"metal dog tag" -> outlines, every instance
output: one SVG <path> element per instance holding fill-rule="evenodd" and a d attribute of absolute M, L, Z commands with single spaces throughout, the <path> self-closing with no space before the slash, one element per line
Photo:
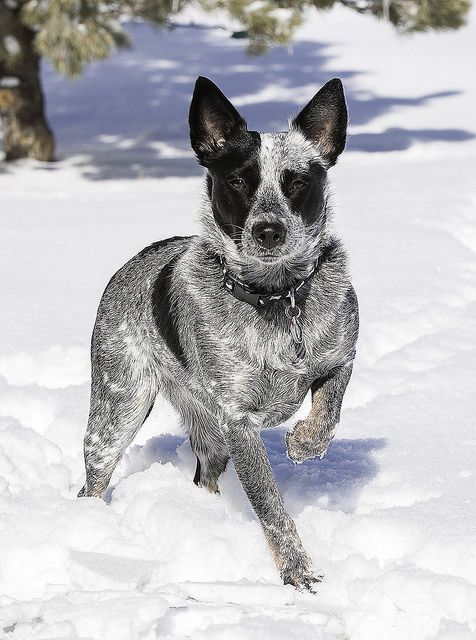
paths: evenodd
<path fill-rule="evenodd" d="M 291 330 L 291 335 L 295 344 L 297 358 L 303 358 L 305 355 L 305 349 L 302 332 L 302 328 L 299 319 L 301 312 L 300 308 L 296 306 L 295 301 L 294 290 L 291 290 L 290 295 L 290 306 L 286 308 L 285 312 L 287 316 L 291 321 L 290 332 Z"/>

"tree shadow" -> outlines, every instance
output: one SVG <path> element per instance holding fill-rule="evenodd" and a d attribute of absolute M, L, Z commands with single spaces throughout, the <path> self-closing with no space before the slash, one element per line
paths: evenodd
<path fill-rule="evenodd" d="M 321 506 L 327 509 L 340 510 L 347 512 L 353 511 L 357 503 L 359 494 L 363 487 L 376 476 L 379 468 L 372 453 L 386 446 L 383 438 L 349 439 L 336 439 L 332 442 L 326 455 L 322 460 L 318 459 L 310 460 L 298 465 L 294 464 L 287 458 L 284 441 L 285 427 L 263 431 L 262 435 L 279 489 L 292 515 L 296 515 L 309 505 Z M 155 463 L 171 463 L 192 479 L 195 471 L 195 457 L 186 438 L 176 435 L 164 434 L 149 439 L 144 445 L 133 445 L 125 455 L 121 463 L 118 475 L 122 478 L 145 470 Z M 225 473 L 221 476 L 220 485 L 223 497 L 236 508 L 251 513 L 251 507 L 241 487 L 233 466 L 229 464 Z M 110 486 L 105 499 L 110 500 L 114 486 Z"/>
<path fill-rule="evenodd" d="M 415 142 L 441 141 L 448 142 L 460 142 L 476 138 L 474 133 L 458 129 L 412 129 L 390 128 L 385 131 L 380 133 L 365 133 L 350 135 L 347 147 L 349 151 L 382 152 L 399 151 L 409 149 Z"/>
<path fill-rule="evenodd" d="M 331 57 L 328 44 L 305 41 L 297 42 L 291 52 L 286 47 L 274 47 L 264 56 L 251 58 L 246 55 L 242 42 L 231 40 L 227 32 L 214 29 L 182 26 L 158 31 L 148 25 L 131 23 L 127 26 L 135 46 L 132 50 L 118 53 L 106 61 L 91 65 L 79 81 L 71 82 L 45 67 L 44 80 L 49 103 L 49 117 L 60 142 L 58 153 L 80 168 L 83 175 L 94 180 L 199 176 L 202 172 L 191 152 L 188 140 L 188 110 L 194 82 L 198 75 L 210 76 L 233 101 L 248 121 L 250 128 L 265 131 L 286 129 L 289 116 L 295 113 L 331 75 L 338 75 L 345 83 L 362 72 L 350 69 L 327 71 Z M 455 95 L 454 91 L 427 94 L 409 98 L 394 96 L 361 95 L 347 82 L 347 96 L 352 125 L 364 125 L 391 109 L 416 106 Z M 351 138 L 349 149 L 392 151 L 406 148 L 415 140 L 427 141 L 434 140 L 458 141 L 468 139 L 474 135 L 462 130 L 426 130 L 414 131 L 397 128 L 381 134 L 357 134 Z"/>

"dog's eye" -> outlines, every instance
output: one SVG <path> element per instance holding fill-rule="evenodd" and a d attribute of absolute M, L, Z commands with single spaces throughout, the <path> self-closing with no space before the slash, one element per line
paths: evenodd
<path fill-rule="evenodd" d="M 305 179 L 299 178 L 297 178 L 292 181 L 290 188 L 291 192 L 296 192 L 306 187 L 308 183 Z"/>
<path fill-rule="evenodd" d="M 246 186 L 245 182 L 242 178 L 236 177 L 235 177 L 228 180 L 228 184 L 234 188 L 237 189 L 241 190 L 245 188 Z"/>

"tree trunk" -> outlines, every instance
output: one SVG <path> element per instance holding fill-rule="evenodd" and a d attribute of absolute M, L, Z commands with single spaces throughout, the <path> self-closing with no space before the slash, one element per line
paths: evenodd
<path fill-rule="evenodd" d="M 10 9 L 0 0 L 0 36 L 7 54 L 0 59 L 0 112 L 3 128 L 3 143 L 6 161 L 29 157 L 44 161 L 54 161 L 54 139 L 53 134 L 47 122 L 44 110 L 44 101 L 40 78 L 40 59 L 33 48 L 34 32 L 21 24 L 19 8 Z"/>

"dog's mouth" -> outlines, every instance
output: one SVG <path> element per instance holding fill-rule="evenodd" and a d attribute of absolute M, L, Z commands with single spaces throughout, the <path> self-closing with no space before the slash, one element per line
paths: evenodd
<path fill-rule="evenodd" d="M 244 251 L 247 258 L 262 263 L 271 263 L 280 262 L 284 260 L 289 260 L 297 256 L 299 252 L 296 247 L 292 248 L 289 247 L 285 248 L 281 247 L 275 251 L 263 251 L 258 249 L 258 251 Z"/>
<path fill-rule="evenodd" d="M 272 262 L 280 259 L 283 256 L 272 254 L 261 254 L 263 255 L 256 256 L 256 258 L 265 262 Z"/>
<path fill-rule="evenodd" d="M 246 258 L 256 263 L 268 264 L 280 262 L 288 256 L 282 254 L 268 253 L 252 253 L 254 254 L 249 253 L 245 253 Z"/>

